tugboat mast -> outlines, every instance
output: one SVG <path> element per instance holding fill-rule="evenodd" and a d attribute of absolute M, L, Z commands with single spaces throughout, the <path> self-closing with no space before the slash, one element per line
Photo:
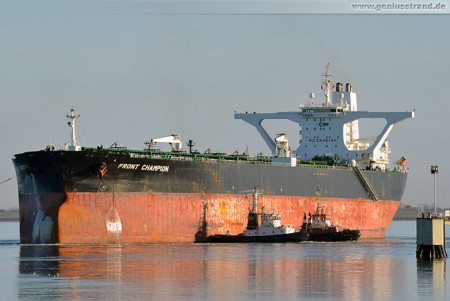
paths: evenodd
<path fill-rule="evenodd" d="M 258 191 L 257 187 L 259 186 L 254 186 L 253 188 L 253 192 L 252 209 L 252 213 L 257 213 L 258 199 L 258 195 L 262 193 L 258 192 Z"/>
<path fill-rule="evenodd" d="M 81 147 L 78 143 L 76 139 L 76 119 L 80 117 L 80 114 L 76 113 L 73 108 L 72 108 L 70 112 L 71 113 L 65 116 L 71 120 L 68 122 L 68 126 L 72 128 L 71 135 L 71 139 L 70 143 L 66 146 L 66 150 L 71 151 L 80 151 Z"/>

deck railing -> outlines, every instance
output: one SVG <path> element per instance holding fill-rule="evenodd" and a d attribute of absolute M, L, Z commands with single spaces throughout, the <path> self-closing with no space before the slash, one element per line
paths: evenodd
<path fill-rule="evenodd" d="M 251 156 L 243 154 L 208 153 L 197 153 L 175 152 L 165 152 L 157 150 L 130 150 L 123 148 L 100 148 L 102 147 L 93 148 L 83 147 L 82 150 L 90 152 L 103 152 L 127 155 L 131 158 L 150 159 L 160 159 L 186 161 L 194 161 L 214 163 L 228 163 L 251 164 L 263 164 L 281 166 L 291 166 L 290 163 L 286 163 L 272 162 L 272 157 L 268 156 Z M 297 165 L 294 167 L 300 167 L 324 169 L 345 170 L 352 169 L 353 167 L 346 165 L 329 165 L 317 163 L 313 161 L 305 161 L 297 160 Z M 401 169 L 387 169 L 386 172 L 403 172 Z"/>

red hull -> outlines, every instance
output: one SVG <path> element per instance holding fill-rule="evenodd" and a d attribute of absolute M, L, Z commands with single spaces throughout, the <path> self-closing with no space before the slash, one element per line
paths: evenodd
<path fill-rule="evenodd" d="M 251 196 L 225 194 L 160 193 L 156 194 L 142 193 L 74 193 L 66 193 L 66 199 L 59 209 L 57 233 L 58 242 L 63 244 L 82 243 L 149 243 L 172 242 L 193 242 L 204 220 L 206 224 L 207 235 L 231 233 L 236 234 L 241 233 L 246 227 L 248 210 L 251 206 Z M 383 238 L 400 204 L 400 201 L 374 201 L 366 199 L 352 199 L 320 198 L 320 203 L 324 205 L 334 222 L 342 227 L 361 230 L 361 239 L 376 238 Z M 258 206 L 263 206 L 268 213 L 275 208 L 282 216 L 282 223 L 300 228 L 304 212 L 314 212 L 318 201 L 317 197 L 301 197 L 261 195 Z M 206 219 L 203 219 L 204 206 L 206 202 Z"/>

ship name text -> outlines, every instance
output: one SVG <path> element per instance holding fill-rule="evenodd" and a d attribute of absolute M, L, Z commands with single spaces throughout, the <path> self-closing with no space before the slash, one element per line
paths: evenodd
<path fill-rule="evenodd" d="M 118 165 L 118 169 L 135 170 L 149 171 L 160 172 L 168 172 L 169 170 L 169 166 L 158 165 L 134 164 L 133 164 L 122 163 Z"/>

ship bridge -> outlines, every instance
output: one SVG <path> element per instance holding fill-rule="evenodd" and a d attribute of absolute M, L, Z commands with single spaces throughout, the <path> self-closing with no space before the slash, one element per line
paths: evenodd
<path fill-rule="evenodd" d="M 254 126 L 275 157 L 276 143 L 261 124 L 265 120 L 289 120 L 299 125 L 299 147 L 292 153 L 299 159 L 308 161 L 324 154 L 332 155 L 342 161 L 353 162 L 366 162 L 373 167 L 378 167 L 384 170 L 390 165 L 388 156 L 389 150 L 387 138 L 394 126 L 398 123 L 408 118 L 414 118 L 414 112 L 378 112 L 358 111 L 356 93 L 352 91 L 351 85 L 347 83 L 345 93 L 341 83 L 336 84 L 336 90 L 331 92 L 331 83 L 328 65 L 326 77 L 324 82 L 326 99 L 322 104 L 316 104 L 312 93 L 309 101 L 306 105 L 302 105 L 298 111 L 267 113 L 235 113 L 234 118 L 242 120 Z M 358 121 L 362 119 L 384 119 L 386 123 L 384 127 L 376 137 L 360 137 Z"/>

